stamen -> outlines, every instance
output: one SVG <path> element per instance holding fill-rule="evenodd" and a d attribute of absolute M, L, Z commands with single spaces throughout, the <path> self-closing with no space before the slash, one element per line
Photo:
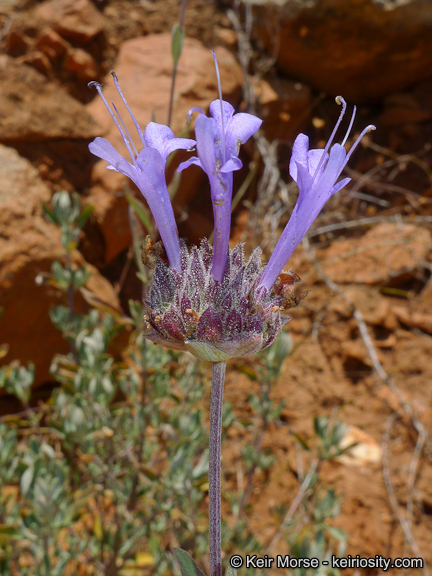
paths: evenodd
<path fill-rule="evenodd" d="M 95 87 L 103 101 L 121 135 L 127 149 L 130 155 L 133 166 L 135 162 L 135 157 L 134 157 L 132 149 L 124 131 L 117 118 L 111 109 L 107 101 L 102 92 L 101 84 L 95 81 L 92 81 L 87 84 L 89 88 Z"/>
<path fill-rule="evenodd" d="M 222 165 L 226 164 L 225 163 L 225 137 L 224 116 L 221 85 L 220 76 L 218 65 L 215 53 L 213 49 L 212 53 L 214 60 L 216 72 L 220 105 L 221 111 L 222 143 Z"/>
<path fill-rule="evenodd" d="M 377 128 L 373 125 L 368 125 L 361 133 L 349 151 L 347 155 L 343 166 L 345 166 L 348 162 L 351 156 L 364 136 L 371 131 L 377 130 L 375 129 Z"/>
<path fill-rule="evenodd" d="M 346 102 L 342 96 L 338 96 L 334 99 L 338 105 L 342 105 L 342 109 L 337 122 L 325 147 L 322 156 L 313 176 L 313 183 L 315 180 L 323 163 L 324 163 L 326 155 L 332 143 L 338 129 L 345 113 L 347 106 Z"/>
<path fill-rule="evenodd" d="M 129 141 L 132 146 L 135 153 L 135 156 L 138 156 L 138 152 L 133 140 L 130 135 L 128 130 L 123 121 L 114 103 L 112 103 L 113 108 L 119 120 L 120 121 L 125 133 L 127 136 Z"/>
<path fill-rule="evenodd" d="M 126 100 L 119 85 L 118 78 L 114 71 L 110 71 L 113 77 L 115 85 L 120 96 L 132 119 L 134 123 L 138 133 L 139 137 L 144 148 L 146 147 L 146 146 L 143 133 Z"/>
<path fill-rule="evenodd" d="M 354 106 L 353 111 L 352 117 L 345 136 L 342 142 L 341 141 L 341 146 L 344 146 L 348 138 L 352 128 L 354 121 L 356 113 L 356 106 Z"/>
<path fill-rule="evenodd" d="M 205 114 L 205 112 L 199 107 L 192 107 L 188 112 L 186 120 L 187 123 L 189 123 L 194 112 L 198 112 L 201 114 Z"/>

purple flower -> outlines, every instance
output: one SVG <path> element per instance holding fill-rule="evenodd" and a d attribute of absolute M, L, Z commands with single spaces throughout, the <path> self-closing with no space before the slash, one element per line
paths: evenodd
<path fill-rule="evenodd" d="M 168 127 L 154 122 L 150 122 L 143 133 L 137 121 L 133 115 L 120 89 L 116 75 L 112 72 L 116 87 L 136 127 L 143 148 L 139 153 L 135 146 L 114 104 L 112 110 L 102 93 L 101 84 L 92 81 L 89 86 L 95 86 L 120 132 L 132 162 L 125 159 L 106 139 L 98 137 L 88 145 L 93 154 L 109 163 L 108 169 L 114 170 L 128 176 L 137 186 L 146 200 L 152 213 L 159 231 L 171 267 L 177 270 L 181 270 L 179 237 L 165 177 L 165 171 L 167 156 L 173 151 L 179 149 L 188 149 L 196 145 L 193 139 L 175 138 L 172 130 Z"/>
<path fill-rule="evenodd" d="M 361 140 L 366 133 L 376 128 L 372 125 L 366 126 L 347 154 L 344 145 L 349 135 L 355 116 L 355 109 L 347 132 L 342 144 L 331 145 L 337 130 L 346 111 L 346 103 L 343 98 L 339 97 L 335 100 L 342 105 L 342 110 L 338 121 L 325 148 L 309 150 L 309 138 L 303 134 L 299 134 L 294 143 L 289 167 L 290 175 L 297 184 L 299 189 L 299 196 L 291 217 L 280 238 L 261 278 L 259 284 L 270 290 L 293 252 L 303 238 L 329 198 L 350 182 L 351 178 L 345 178 L 336 183 L 343 169 Z"/>
<path fill-rule="evenodd" d="M 212 275 L 217 281 L 222 281 L 228 255 L 228 244 L 230 235 L 232 190 L 233 186 L 233 171 L 242 168 L 242 162 L 238 157 L 240 145 L 246 142 L 258 129 L 262 122 L 259 118 L 247 113 L 240 113 L 234 114 L 234 109 L 228 102 L 218 99 L 210 104 L 210 119 L 200 108 L 191 108 L 189 115 L 196 111 L 200 112 L 195 124 L 195 132 L 198 157 L 193 157 L 181 164 L 177 170 L 181 171 L 193 164 L 200 166 L 208 176 L 210 184 L 215 226 L 213 253 Z"/>

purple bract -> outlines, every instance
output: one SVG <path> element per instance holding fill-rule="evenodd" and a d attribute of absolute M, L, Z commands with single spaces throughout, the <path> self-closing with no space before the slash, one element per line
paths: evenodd
<path fill-rule="evenodd" d="M 212 262 L 212 248 L 204 238 L 199 248 L 193 247 L 190 251 L 184 244 L 181 249 L 181 272 L 167 266 L 159 259 L 156 264 L 151 285 L 144 293 L 145 335 L 152 341 L 174 349 L 188 351 L 201 359 L 218 362 L 235 357 L 248 357 L 269 346 L 288 321 L 287 310 L 297 305 L 304 295 L 298 292 L 296 284 L 301 280 L 295 274 L 283 273 L 271 291 L 264 288 L 257 289 L 257 284 L 263 269 L 261 262 L 261 250 L 257 247 L 246 263 L 241 244 L 229 251 L 222 281 L 216 280 L 211 272 Z"/>

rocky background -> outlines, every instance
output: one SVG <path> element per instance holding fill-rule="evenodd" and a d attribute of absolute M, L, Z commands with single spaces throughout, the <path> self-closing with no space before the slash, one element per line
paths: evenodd
<path fill-rule="evenodd" d="M 251 183 L 235 209 L 233 242 L 261 243 L 267 258 L 296 198 L 288 174 L 289 150 L 298 131 L 307 131 L 315 145 L 324 145 L 340 112 L 333 99 L 338 93 L 360 106 L 354 132 L 373 122 L 378 128 L 357 152 L 346 173 L 353 178 L 350 188 L 333 198 L 309 235 L 309 242 L 298 249 L 290 264 L 312 291 L 288 325 L 295 345 L 274 394 L 287 403 L 281 418 L 293 433 L 310 436 L 313 416 L 334 413 L 351 427 L 346 441 L 359 443 L 349 455 L 324 473 L 345 499 L 336 524 L 350 533 L 348 554 L 422 557 L 432 565 L 431 375 L 432 329 L 431 245 L 432 193 L 432 7 L 429 0 L 258 0 L 232 2 L 188 0 L 185 18 L 186 38 L 177 76 L 172 123 L 176 135 L 185 129 L 186 112 L 193 106 L 205 108 L 218 95 L 210 49 L 216 49 L 225 97 L 237 108 L 250 110 L 264 118 L 261 135 L 242 152 L 245 170 L 235 176 L 239 186 L 248 176 Z M 48 369 L 54 352 L 67 352 L 68 346 L 49 320 L 49 309 L 60 302 L 61 295 L 46 283 L 34 281 L 49 274 L 52 262 L 64 257 L 57 231 L 42 217 L 42 207 L 56 190 L 78 191 L 84 204 L 95 206 L 75 258 L 93 271 L 87 290 L 116 308 L 125 309 L 128 298 L 140 298 L 141 288 L 130 253 L 131 226 L 123 176 L 109 171 L 88 152 L 88 142 L 100 134 L 121 145 L 120 138 L 96 92 L 86 86 L 91 79 L 103 82 L 107 100 L 115 97 L 110 70 L 115 69 L 130 105 L 142 126 L 154 115 L 159 122 L 167 122 L 172 69 L 171 28 L 178 19 L 180 4 L 177 0 L 0 0 L 0 308 L 0 342 L 9 345 L 3 364 L 16 359 L 37 366 L 33 403 L 47 397 L 54 383 Z M 255 486 L 251 523 L 262 541 L 273 532 L 276 493 L 291 501 L 298 473 L 293 440 L 285 428 L 271 429 L 264 442 L 278 455 L 270 476 Z M 212 232 L 212 217 L 207 185 L 198 169 L 191 168 L 182 179 L 174 199 L 181 234 L 192 244 Z M 250 383 L 232 364 L 226 394 L 239 413 L 247 414 Z M 224 469 L 235 485 L 235 461 L 242 447 L 235 431 L 225 444 Z M 11 398 L 0 396 L 0 413 L 14 410 Z"/>

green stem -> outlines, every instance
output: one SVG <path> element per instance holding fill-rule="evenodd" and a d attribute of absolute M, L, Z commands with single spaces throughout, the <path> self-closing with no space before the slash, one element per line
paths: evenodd
<path fill-rule="evenodd" d="M 210 556 L 210 576 L 222 576 L 221 543 L 221 443 L 223 395 L 226 365 L 226 361 L 213 363 L 212 374 L 212 383 L 210 413 L 209 456 L 209 534 Z"/>

